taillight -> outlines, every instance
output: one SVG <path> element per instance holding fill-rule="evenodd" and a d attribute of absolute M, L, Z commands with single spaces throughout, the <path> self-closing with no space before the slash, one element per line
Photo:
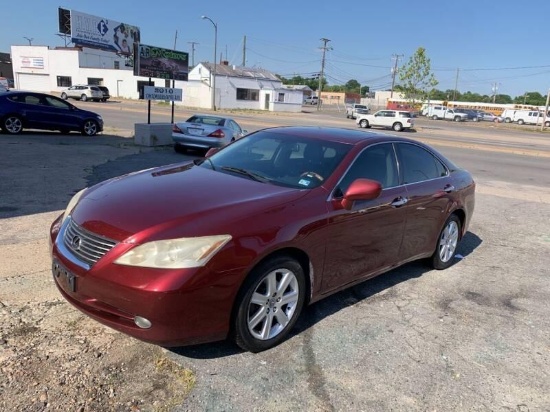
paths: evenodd
<path fill-rule="evenodd" d="M 178 133 L 182 133 L 182 130 L 175 124 L 173 124 L 172 131 Z"/>
<path fill-rule="evenodd" d="M 208 137 L 224 138 L 225 136 L 225 134 L 222 129 L 219 129 L 215 131 L 208 135 Z"/>

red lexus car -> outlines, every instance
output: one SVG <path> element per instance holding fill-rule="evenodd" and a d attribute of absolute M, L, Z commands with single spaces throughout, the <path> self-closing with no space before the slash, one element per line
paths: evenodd
<path fill-rule="evenodd" d="M 357 130 L 311 127 L 282 127 L 258 131 L 196 161 L 146 170 L 106 181 L 75 194 L 64 214 L 53 222 L 50 233 L 54 280 L 64 298 L 84 313 L 113 328 L 143 340 L 165 346 L 177 346 L 233 338 L 243 349 L 256 352 L 270 348 L 281 342 L 291 330 L 304 306 L 338 291 L 416 259 L 426 259 L 437 270 L 453 265 L 458 243 L 467 230 L 474 208 L 475 184 L 469 172 L 459 168 L 430 147 L 413 140 Z"/>

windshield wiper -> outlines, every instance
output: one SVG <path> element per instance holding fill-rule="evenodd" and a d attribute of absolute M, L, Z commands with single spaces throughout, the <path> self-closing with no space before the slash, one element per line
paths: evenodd
<path fill-rule="evenodd" d="M 236 173 L 244 175 L 253 179 L 254 180 L 264 183 L 269 182 L 270 179 L 256 173 L 240 168 L 233 167 L 227 166 L 223 166 L 225 167 L 221 167 L 221 169 L 227 171 Z"/>

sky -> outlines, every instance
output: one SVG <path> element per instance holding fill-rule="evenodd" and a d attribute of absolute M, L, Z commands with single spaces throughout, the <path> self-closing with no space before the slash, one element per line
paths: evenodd
<path fill-rule="evenodd" d="M 25 7 L 10 6 L 0 25 L 0 52 L 10 52 L 10 45 L 31 45 L 64 46 L 64 39 L 58 36 L 58 7 L 69 9 L 118 21 L 140 27 L 142 43 L 159 47 L 172 48 L 189 53 L 190 62 L 212 61 L 214 57 L 214 25 L 200 16 L 207 15 L 218 27 L 217 54 L 231 64 L 242 65 L 246 36 L 246 66 L 263 68 L 288 78 L 298 75 L 308 77 L 321 71 L 323 38 L 328 39 L 324 72 L 330 85 L 344 84 L 352 78 L 374 90 L 387 90 L 391 87 L 393 66 L 397 55 L 398 67 L 406 63 L 419 47 L 425 47 L 440 90 L 455 89 L 491 95 L 494 91 L 514 97 L 533 91 L 546 95 L 550 87 L 550 55 L 547 44 L 550 31 L 550 1 L 541 0 L 525 3 L 516 0 L 408 1 L 316 1 L 214 0 L 206 1 L 160 0 L 149 2 L 126 0 L 63 0 L 61 4 L 46 0 L 25 0 Z"/>

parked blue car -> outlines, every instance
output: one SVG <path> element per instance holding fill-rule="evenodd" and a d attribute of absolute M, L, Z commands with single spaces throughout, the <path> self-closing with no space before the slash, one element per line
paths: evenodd
<path fill-rule="evenodd" d="M 62 133 L 68 133 L 72 131 L 77 131 L 87 136 L 93 136 L 103 130 L 103 119 L 99 114 L 89 111 L 80 109 L 73 105 L 57 97 L 43 93 L 20 91 L 9 91 L 0 93 L 0 126 L 5 133 L 12 134 L 18 134 L 24 129 L 58 130 Z"/>

